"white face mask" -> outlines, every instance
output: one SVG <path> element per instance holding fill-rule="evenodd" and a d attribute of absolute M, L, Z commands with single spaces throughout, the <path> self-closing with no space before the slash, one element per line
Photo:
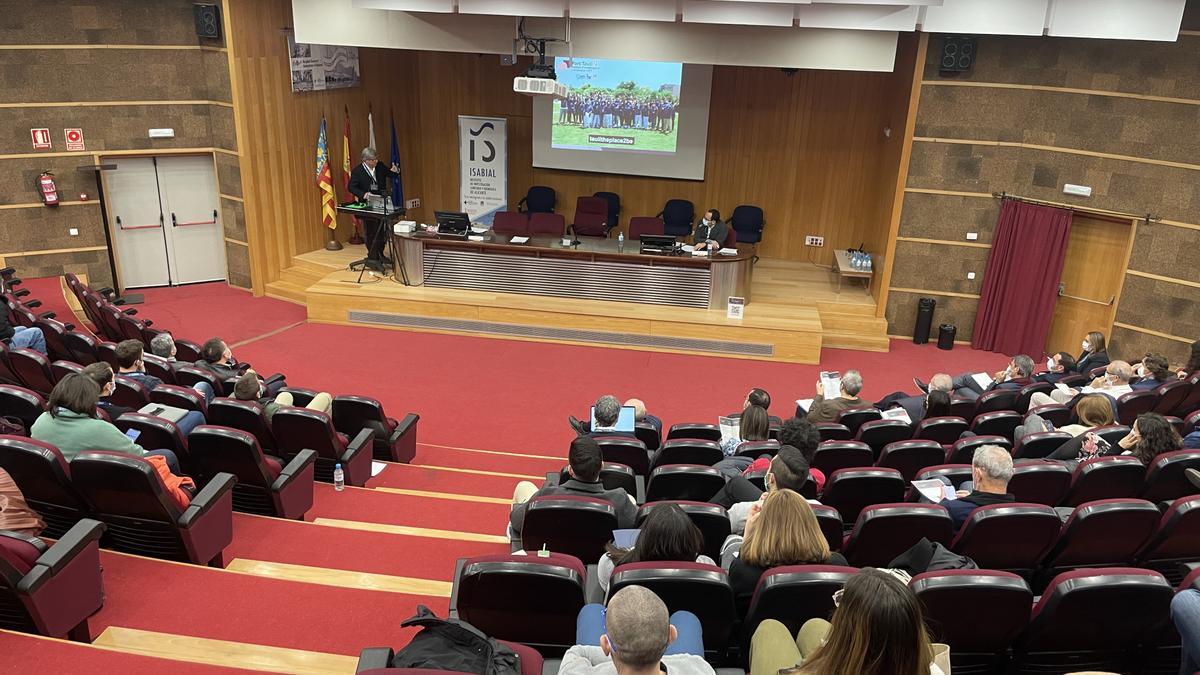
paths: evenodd
<path fill-rule="evenodd" d="M 1046 364 L 1047 370 L 1052 371 L 1054 370 L 1056 366 L 1055 362 L 1053 358 L 1048 358 Z"/>
<path fill-rule="evenodd" d="M 1144 365 L 1138 367 L 1136 374 L 1140 377 L 1146 377 L 1148 373 Z"/>
<path fill-rule="evenodd" d="M 707 218 L 706 217 L 703 221 L 703 223 L 707 226 L 711 226 L 713 222 L 711 219 Z"/>
<path fill-rule="evenodd" d="M 1082 343 L 1082 349 L 1086 352 L 1090 350 L 1090 344 L 1087 340 L 1083 340 Z"/>

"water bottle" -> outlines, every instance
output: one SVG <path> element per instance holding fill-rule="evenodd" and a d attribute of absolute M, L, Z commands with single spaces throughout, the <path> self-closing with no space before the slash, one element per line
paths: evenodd
<path fill-rule="evenodd" d="M 620 232 L 618 238 L 618 252 L 623 252 L 624 242 L 625 240 L 623 232 Z"/>
<path fill-rule="evenodd" d="M 333 474 L 334 487 L 335 491 L 343 491 L 345 486 L 344 473 L 341 463 L 337 463 L 335 467 Z"/>
<path fill-rule="evenodd" d="M 870 254 L 864 254 L 865 270 L 869 272 L 872 271 L 872 260 Z"/>

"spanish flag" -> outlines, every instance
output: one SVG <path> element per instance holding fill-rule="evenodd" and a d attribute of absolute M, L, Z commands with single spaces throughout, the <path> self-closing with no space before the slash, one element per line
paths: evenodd
<path fill-rule="evenodd" d="M 324 115 L 321 120 L 316 155 L 316 183 L 322 194 L 322 212 L 324 225 L 330 229 L 336 229 L 336 200 L 332 183 L 327 144 L 326 121 Z"/>

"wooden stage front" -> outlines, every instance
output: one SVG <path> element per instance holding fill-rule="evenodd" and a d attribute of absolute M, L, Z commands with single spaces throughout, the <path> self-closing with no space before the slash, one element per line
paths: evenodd
<path fill-rule="evenodd" d="M 408 286 L 383 277 L 364 276 L 361 285 L 347 265 L 362 256 L 363 248 L 349 246 L 341 251 L 318 250 L 296 256 L 278 280 L 267 285 L 266 295 L 306 305 L 310 322 L 477 335 L 501 338 L 603 346 L 654 351 L 717 354 L 730 357 L 812 364 L 819 363 L 822 347 L 888 351 L 887 321 L 875 317 L 876 303 L 860 283 L 846 283 L 840 292 L 829 269 L 809 263 L 762 258 L 755 264 L 750 301 L 741 320 L 730 320 L 723 311 L 627 303 Z"/>

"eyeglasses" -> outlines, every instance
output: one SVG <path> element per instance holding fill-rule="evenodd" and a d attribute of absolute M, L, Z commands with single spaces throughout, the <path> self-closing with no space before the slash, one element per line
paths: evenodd
<path fill-rule="evenodd" d="M 612 636 L 607 631 L 607 606 L 602 611 L 602 633 L 608 637 L 608 641 L 611 652 L 615 655 L 618 651 Z"/>
<path fill-rule="evenodd" d="M 832 598 L 833 603 L 836 608 L 840 607 L 844 592 L 844 588 L 841 588 L 833 593 Z"/>

